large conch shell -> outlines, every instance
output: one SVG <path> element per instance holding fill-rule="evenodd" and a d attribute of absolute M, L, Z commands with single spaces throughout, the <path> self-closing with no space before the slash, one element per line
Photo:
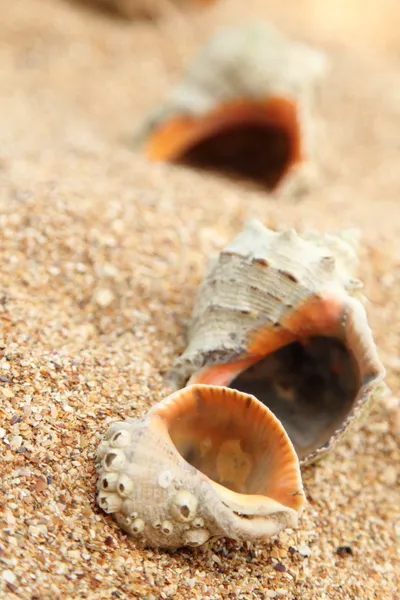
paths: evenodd
<path fill-rule="evenodd" d="M 303 464 L 310 462 L 326 453 L 364 414 L 380 389 L 385 372 L 379 359 L 360 294 L 361 282 L 353 277 L 357 264 L 357 240 L 352 230 L 337 234 L 297 233 L 293 230 L 274 232 L 253 219 L 247 223 L 244 229 L 212 263 L 198 293 L 188 334 L 188 346 L 169 374 L 177 387 L 195 383 L 230 386 L 243 392 L 251 393 L 270 408 L 283 424 Z"/>
<path fill-rule="evenodd" d="M 105 512 L 113 514 L 122 528 L 136 538 L 140 546 L 175 548 L 181 546 L 202 546 L 211 539 L 226 537 L 242 540 L 263 541 L 287 527 L 295 527 L 305 501 L 297 455 L 279 420 L 253 396 L 218 386 L 193 385 L 173 394 L 153 407 L 144 419 L 132 419 L 112 424 L 98 448 L 96 465 L 99 473 L 97 502 Z"/>
<path fill-rule="evenodd" d="M 284 181 L 293 180 L 307 184 L 307 178 L 302 175 L 313 173 L 316 133 L 316 121 L 314 113 L 314 93 L 316 83 L 326 70 L 327 59 L 320 51 L 288 39 L 272 25 L 257 22 L 239 27 L 227 27 L 218 31 L 202 49 L 183 79 L 172 91 L 163 104 L 148 117 L 136 140 L 150 160 L 187 163 L 248 177 L 272 190 Z M 297 187 L 292 183 L 284 188 Z"/>

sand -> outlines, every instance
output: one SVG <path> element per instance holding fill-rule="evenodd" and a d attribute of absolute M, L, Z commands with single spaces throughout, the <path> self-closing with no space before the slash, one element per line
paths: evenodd
<path fill-rule="evenodd" d="M 180 18 L 178 14 L 157 22 L 127 22 L 60 0 L 14 0 L 3 7 L 0 28 L 0 175 L 1 179 L 0 380 L 0 564 L 1 598 L 37 600 L 140 598 L 147 599 L 363 599 L 395 600 L 400 588 L 399 438 L 400 434 L 399 368 L 400 216 L 399 208 L 400 48 L 395 25 L 400 16 L 397 2 L 366 3 L 360 20 L 356 2 L 278 2 L 226 0 L 205 11 Z M 208 256 L 232 238 L 250 215 L 274 227 L 359 228 L 362 236 L 360 277 L 365 281 L 370 320 L 392 393 L 377 403 L 363 429 L 333 451 L 326 460 L 303 471 L 308 503 L 298 531 L 285 531 L 263 548 L 223 540 L 204 553 L 182 549 L 172 554 L 138 549 L 95 504 L 94 449 L 111 421 L 142 414 L 170 391 L 162 377 L 185 344 L 185 329 Z M 148 163 L 128 145 L 145 112 L 164 96 L 198 46 L 222 23 L 237 23 L 250 16 L 271 19 L 285 30 L 328 51 L 332 65 L 318 101 L 318 112 L 326 126 L 319 152 L 321 179 L 316 187 L 301 199 L 277 198 L 234 181 L 178 167 Z"/>

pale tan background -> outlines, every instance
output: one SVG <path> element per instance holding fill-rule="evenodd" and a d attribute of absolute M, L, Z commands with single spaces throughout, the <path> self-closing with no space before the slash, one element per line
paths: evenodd
<path fill-rule="evenodd" d="M 400 167 L 400 7 L 397 0 L 221 1 L 205 12 L 168 18 L 155 24 L 125 22 L 61 0 L 2 0 L 0 24 L 0 228 L 0 376 L 0 444 L 0 577 L 3 597 L 34 600 L 139 598 L 326 599 L 394 600 L 400 588 L 399 573 L 399 413 Z M 94 450 L 109 421 L 141 414 L 168 392 L 161 376 L 184 346 L 184 330 L 209 253 L 219 249 L 238 231 L 247 216 L 255 216 L 274 226 L 359 227 L 362 235 L 361 274 L 370 302 L 368 312 L 393 393 L 377 405 L 364 428 L 322 463 L 303 472 L 309 503 L 298 532 L 285 532 L 263 549 L 223 541 L 204 555 L 182 550 L 173 555 L 135 549 L 134 545 L 95 504 Z M 201 43 L 221 24 L 238 23 L 251 16 L 271 19 L 286 32 L 327 50 L 332 64 L 317 105 L 325 126 L 325 137 L 320 147 L 321 179 L 319 186 L 301 201 L 278 200 L 222 178 L 164 165 L 150 165 L 130 148 L 129 141 L 147 110 L 161 99 Z M 335 550 L 349 544 L 354 555 L 342 557 Z M 273 567 L 279 560 L 287 569 L 282 574 Z"/>

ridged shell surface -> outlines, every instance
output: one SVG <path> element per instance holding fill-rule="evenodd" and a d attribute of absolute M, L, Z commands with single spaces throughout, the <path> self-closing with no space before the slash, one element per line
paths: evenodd
<path fill-rule="evenodd" d="M 253 220 L 248 222 L 243 230 L 211 263 L 198 292 L 188 333 L 188 345 L 170 373 L 177 387 L 187 383 L 206 383 L 235 386 L 235 377 L 269 355 L 264 371 L 269 369 L 268 386 L 274 378 L 284 380 L 286 398 L 280 387 L 281 403 L 276 399 L 268 405 L 288 429 L 303 462 L 308 462 L 324 454 L 369 405 L 385 372 L 379 360 L 360 294 L 361 282 L 354 277 L 357 267 L 357 231 L 323 234 L 312 231 L 299 234 L 292 230 L 277 232 L 264 227 L 260 222 Z M 300 381 L 305 390 L 306 369 L 315 371 L 308 374 L 306 395 L 296 421 L 293 411 L 299 396 L 292 393 Z M 318 402 L 315 377 L 316 373 L 324 386 L 325 409 L 318 414 Z M 297 382 L 290 382 L 289 363 L 293 371 L 300 360 L 303 366 Z M 334 369 L 342 371 L 335 380 L 330 372 Z M 315 431 L 308 439 L 305 430 Z M 293 413 L 286 423 L 284 417 Z M 336 413 L 331 407 L 337 402 Z M 298 358 L 301 352 L 308 356 Z"/>

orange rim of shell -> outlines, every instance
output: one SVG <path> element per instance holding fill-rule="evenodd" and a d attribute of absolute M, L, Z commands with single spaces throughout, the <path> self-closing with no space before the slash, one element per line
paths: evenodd
<path fill-rule="evenodd" d="M 224 103 L 202 116 L 181 116 L 173 118 L 163 123 L 152 132 L 145 143 L 144 151 L 149 159 L 158 161 L 173 162 L 181 160 L 185 154 L 202 142 L 228 130 L 232 130 L 236 127 L 249 125 L 280 130 L 287 135 L 289 147 L 288 156 L 276 182 L 273 188 L 277 185 L 293 166 L 303 160 L 303 156 L 297 106 L 295 102 L 284 97 L 277 96 L 262 100 L 239 99 Z"/>
<path fill-rule="evenodd" d="M 335 335 L 341 327 L 344 308 L 343 300 L 330 294 L 326 294 L 306 299 L 302 306 L 292 313 L 288 315 L 276 330 L 269 325 L 259 330 L 254 333 L 246 356 L 231 362 L 207 366 L 196 373 L 189 379 L 188 384 L 228 385 L 237 376 L 246 369 L 277 350 L 295 341 L 305 340 L 311 335 Z"/>
<path fill-rule="evenodd" d="M 164 402 L 154 407 L 151 412 L 152 416 L 157 418 L 158 435 L 168 435 L 179 453 L 185 445 L 185 432 L 190 442 L 191 449 L 190 454 L 195 454 L 194 449 L 198 442 L 197 453 L 203 465 L 197 465 L 198 469 L 209 477 L 217 492 L 233 500 L 239 500 L 246 505 L 251 506 L 260 503 L 260 493 L 266 500 L 270 499 L 296 511 L 300 511 L 304 505 L 305 501 L 297 455 L 294 448 L 281 423 L 273 413 L 253 396 L 225 387 L 201 385 L 193 385 L 184 388 L 174 393 Z M 263 480 L 257 483 L 258 491 L 246 491 L 248 475 L 244 458 L 252 456 L 251 464 L 256 463 L 254 452 L 267 452 L 270 470 Z M 224 473 L 229 475 L 229 470 L 234 472 L 234 480 L 240 485 L 236 491 L 230 487 L 221 486 Z M 208 466 L 210 453 L 215 463 L 219 477 L 215 478 L 210 475 Z M 215 455 L 205 443 L 211 443 L 212 449 L 218 448 L 220 452 Z M 234 438 L 235 442 L 230 448 L 230 438 Z M 240 450 L 234 448 L 240 439 Z"/>

